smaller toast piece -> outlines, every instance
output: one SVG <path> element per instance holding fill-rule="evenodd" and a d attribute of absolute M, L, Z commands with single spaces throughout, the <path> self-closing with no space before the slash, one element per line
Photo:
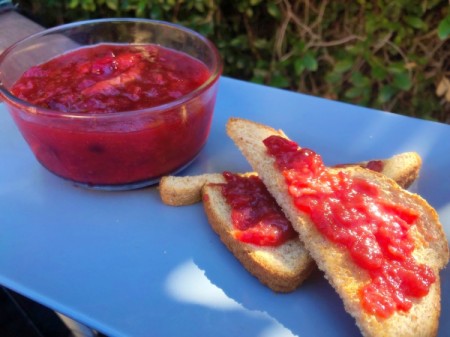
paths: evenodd
<path fill-rule="evenodd" d="M 201 189 L 207 183 L 222 183 L 225 181 L 222 174 L 218 173 L 209 173 L 195 176 L 166 176 L 161 179 L 159 186 L 160 195 L 163 202 L 168 205 L 175 206 L 181 206 L 193 204 L 201 201 Z M 394 180 L 402 187 L 406 189 L 418 178 L 422 163 L 421 157 L 415 152 L 404 152 L 385 159 L 376 159 L 357 163 L 338 165 L 338 167 L 345 167 L 358 166 L 374 170 Z M 244 173 L 240 175 L 257 174 L 253 172 L 251 173 Z"/>
<path fill-rule="evenodd" d="M 262 283 L 274 291 L 279 292 L 290 292 L 296 289 L 309 275 L 316 266 L 297 236 L 278 246 L 262 246 L 243 242 L 235 238 L 233 222 L 231 216 L 231 208 L 224 196 L 223 196 L 221 184 L 206 184 L 202 190 L 204 208 L 209 222 L 214 231 L 218 234 L 221 240 L 249 272 L 257 278 Z"/>
<path fill-rule="evenodd" d="M 357 167 L 331 168 L 327 169 L 347 174 L 368 181 L 377 186 L 383 198 L 415 210 L 419 213 L 417 222 L 410 230 L 415 239 L 414 258 L 420 263 L 425 264 L 434 271 L 436 278 L 427 295 L 414 301 L 411 308 L 405 312 L 397 312 L 384 319 L 368 313 L 362 307 L 358 291 L 369 281 L 367 272 L 359 267 L 351 258 L 347 250 L 329 240 L 320 233 L 309 216 L 298 209 L 290 195 L 283 175 L 278 168 L 273 157 L 269 155 L 262 141 L 271 136 L 278 136 L 286 138 L 284 134 L 270 127 L 244 119 L 232 118 L 227 124 L 227 132 L 260 177 L 299 234 L 306 248 L 341 298 L 348 313 L 354 317 L 357 325 L 365 337 L 386 337 L 390 336 L 407 337 L 431 337 L 437 335 L 440 311 L 440 288 L 439 271 L 448 263 L 449 257 L 448 243 L 436 212 L 424 199 L 403 189 L 392 180 L 376 172 Z"/>

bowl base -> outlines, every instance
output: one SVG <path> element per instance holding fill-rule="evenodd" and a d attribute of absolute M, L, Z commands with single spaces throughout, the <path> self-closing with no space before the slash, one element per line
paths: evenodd
<path fill-rule="evenodd" d="M 76 187 L 79 187 L 90 190 L 107 191 L 121 191 L 134 190 L 152 186 L 159 183 L 160 178 L 153 179 L 142 181 L 134 183 L 125 184 L 109 185 L 97 185 L 85 183 L 76 182 L 68 180 Z"/>
<path fill-rule="evenodd" d="M 158 177 L 142 181 L 135 182 L 123 184 L 98 184 L 100 185 L 86 183 L 78 182 L 59 176 L 63 179 L 70 182 L 75 186 L 90 190 L 105 191 L 123 191 L 134 190 L 143 188 L 148 187 L 159 184 L 160 179 L 164 176 L 169 175 L 174 175 L 180 172 L 185 169 L 197 158 L 199 154 L 197 154 L 193 159 L 184 165 L 173 171 L 167 173 Z"/>

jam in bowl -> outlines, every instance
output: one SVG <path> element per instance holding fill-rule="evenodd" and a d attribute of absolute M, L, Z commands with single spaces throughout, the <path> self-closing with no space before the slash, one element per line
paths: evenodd
<path fill-rule="evenodd" d="M 160 177 L 180 170 L 192 162 L 205 144 L 209 134 L 222 64 L 217 50 L 211 42 L 196 32 L 178 25 L 159 21 L 139 19 L 100 19 L 59 26 L 30 36 L 8 48 L 0 57 L 0 94 L 21 133 L 39 162 L 51 172 L 78 185 L 96 189 L 119 190 L 138 188 L 157 183 Z"/>

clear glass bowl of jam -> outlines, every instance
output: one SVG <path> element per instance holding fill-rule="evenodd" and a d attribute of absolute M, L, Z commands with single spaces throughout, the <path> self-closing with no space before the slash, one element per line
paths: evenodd
<path fill-rule="evenodd" d="M 218 82 L 223 67 L 218 51 L 210 41 L 196 32 L 181 26 L 165 22 L 142 19 L 101 19 L 62 25 L 30 36 L 8 48 L 0 57 L 0 94 L 21 133 L 39 162 L 51 172 L 78 185 L 94 189 L 119 190 L 139 188 L 157 183 L 161 176 L 179 171 L 193 161 L 207 141 L 215 104 Z"/>

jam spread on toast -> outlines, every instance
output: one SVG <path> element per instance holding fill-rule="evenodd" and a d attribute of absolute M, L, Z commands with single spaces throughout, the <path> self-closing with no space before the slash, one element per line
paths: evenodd
<path fill-rule="evenodd" d="M 411 308 L 413 299 L 421 298 L 427 294 L 431 285 L 435 280 L 434 272 L 428 266 L 418 263 L 412 255 L 415 245 L 409 230 L 416 223 L 419 216 L 418 211 L 385 199 L 377 186 L 363 179 L 354 177 L 342 171 L 329 170 L 324 165 L 320 156 L 309 149 L 301 148 L 294 142 L 278 136 L 271 136 L 263 141 L 269 153 L 275 158 L 278 169 L 282 172 L 295 206 L 302 212 L 308 214 L 317 229 L 324 237 L 346 249 L 354 263 L 366 271 L 370 277 L 370 281 L 360 289 L 359 294 L 362 306 L 366 312 L 385 319 L 397 311 L 407 311 Z"/>
<path fill-rule="evenodd" d="M 224 176 L 226 183 L 222 184 L 222 193 L 228 203 L 231 207 L 231 214 L 235 238 L 240 241 L 261 246 L 277 246 L 289 240 L 298 236 L 267 189 L 258 176 L 241 176 L 225 171 Z"/>

